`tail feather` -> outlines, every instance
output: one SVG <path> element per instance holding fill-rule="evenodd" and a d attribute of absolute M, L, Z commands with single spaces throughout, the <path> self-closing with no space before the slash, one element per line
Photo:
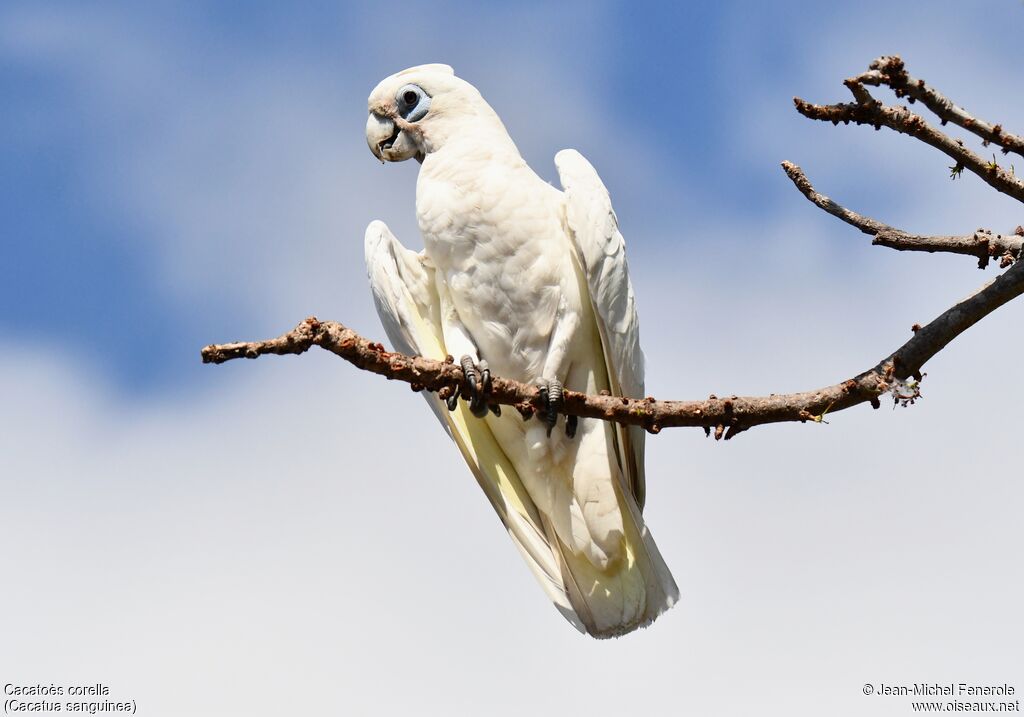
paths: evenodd
<path fill-rule="evenodd" d="M 598 638 L 617 636 L 649 624 L 678 600 L 678 589 L 646 526 L 632 495 L 624 494 L 617 481 L 614 488 L 621 512 L 623 528 L 619 558 L 599 569 L 587 556 L 565 545 L 549 519 L 536 509 L 513 464 L 505 454 L 486 422 L 473 417 L 464 404 L 449 415 L 452 435 L 518 549 L 545 592 L 562 615 L 579 630 Z"/>
<path fill-rule="evenodd" d="M 622 504 L 625 533 L 621 537 L 620 557 L 602 569 L 594 565 L 586 556 L 573 552 L 562 543 L 552 529 L 548 529 L 549 542 L 558 561 L 568 597 L 579 619 L 584 623 L 587 633 L 600 639 L 619 636 L 648 625 L 678 600 L 678 588 L 643 521 L 632 497 L 618 494 Z"/>

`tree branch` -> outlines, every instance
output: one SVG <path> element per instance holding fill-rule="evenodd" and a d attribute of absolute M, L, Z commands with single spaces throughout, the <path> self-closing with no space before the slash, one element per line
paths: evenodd
<path fill-rule="evenodd" d="M 864 233 L 873 236 L 873 244 L 906 251 L 948 252 L 973 256 L 979 259 L 979 268 L 987 267 L 990 258 L 999 257 L 1001 269 L 1009 266 L 1020 253 L 1024 239 L 1024 227 L 1018 226 L 1013 235 L 994 234 L 989 229 L 979 229 L 971 235 L 949 236 L 935 236 L 917 235 L 909 233 L 848 209 L 816 191 L 800 167 L 784 160 L 782 167 L 793 183 L 807 199 L 828 213 L 857 228 Z"/>
<path fill-rule="evenodd" d="M 985 144 L 992 143 L 1001 147 L 1004 154 L 1012 151 L 1024 157 L 1024 138 L 1007 132 L 998 124 L 994 125 L 973 116 L 920 79 L 913 78 L 906 71 L 902 59 L 898 56 L 883 56 L 872 62 L 868 71 L 853 79 L 859 83 L 876 86 L 886 85 L 892 89 L 897 97 L 907 97 L 910 103 L 920 101 L 945 124 L 950 121 L 982 138 Z"/>
<path fill-rule="evenodd" d="M 640 426 L 654 434 L 667 427 L 703 427 L 717 438 L 728 438 L 757 425 L 780 422 L 805 421 L 821 422 L 824 416 L 868 401 L 877 408 L 880 396 L 890 391 L 896 401 L 913 402 L 919 395 L 918 386 L 923 365 L 951 341 L 985 316 L 1024 292 L 1024 262 L 1017 262 L 1009 270 L 923 327 L 915 327 L 915 335 L 900 348 L 863 373 L 835 385 L 805 392 L 757 397 L 711 397 L 705 400 L 683 401 L 587 394 L 566 390 L 562 414 L 607 420 L 627 425 Z M 462 369 L 449 358 L 443 361 L 388 352 L 382 345 L 364 338 L 339 323 L 310 318 L 277 339 L 206 346 L 202 351 L 203 363 L 220 363 L 239 358 L 254 358 L 267 354 L 302 354 L 314 345 L 328 350 L 364 370 L 409 383 L 415 391 L 432 390 L 444 399 L 457 388 L 468 391 Z M 543 407 L 537 386 L 495 376 L 488 402 L 514 406 L 527 419 Z"/>
<path fill-rule="evenodd" d="M 917 399 L 924 364 L 962 333 L 996 309 L 1024 293 L 1024 228 L 1018 227 L 1015 235 L 999 235 L 983 229 L 966 236 L 927 236 L 911 234 L 847 209 L 816 191 L 798 166 L 785 161 L 782 166 L 798 189 L 816 206 L 874 237 L 873 243 L 901 250 L 940 251 L 972 255 L 985 265 L 990 257 L 1000 256 L 1005 272 L 922 327 L 915 324 L 911 339 L 866 371 L 837 384 L 805 392 L 754 397 L 735 396 L 694 401 L 676 401 L 565 392 L 561 413 L 643 427 L 653 433 L 674 426 L 702 427 L 720 440 L 761 424 L 794 421 L 822 422 L 825 415 L 867 402 L 878 408 L 881 396 L 889 392 L 896 402 L 907 404 Z M 898 56 L 877 59 L 866 73 L 844 81 L 856 100 L 850 104 L 816 105 L 794 97 L 797 110 L 811 119 L 889 127 L 918 139 L 954 158 L 953 176 L 966 167 L 998 191 L 1024 202 L 1024 183 L 993 161 L 988 163 L 905 108 L 884 106 L 872 97 L 866 86 L 886 85 L 911 101 L 920 100 L 945 123 L 950 120 L 1005 150 L 1022 153 L 1024 140 L 971 116 L 937 92 L 907 75 Z M 301 354 L 316 345 L 365 370 L 409 383 L 414 391 L 430 390 L 445 400 L 457 392 L 469 394 L 466 377 L 450 356 L 442 361 L 390 352 L 339 324 L 310 318 L 277 339 L 207 346 L 202 351 L 203 363 L 221 363 L 238 358 L 254 358 L 267 354 Z M 487 403 L 515 406 L 526 420 L 544 408 L 537 386 L 495 376 Z"/>
<path fill-rule="evenodd" d="M 853 122 L 857 124 L 874 126 L 877 130 L 883 125 L 898 132 L 907 134 L 941 151 L 954 160 L 955 167 L 968 169 L 998 191 L 1024 202 L 1024 184 L 1014 174 L 999 166 L 995 161 L 987 162 L 964 146 L 962 141 L 954 140 L 931 126 L 921 117 L 902 107 L 887 106 L 874 99 L 858 79 L 854 78 L 844 81 L 855 97 L 856 102 L 827 105 L 817 105 L 795 97 L 794 103 L 799 113 L 813 120 L 830 121 L 834 124 Z"/>

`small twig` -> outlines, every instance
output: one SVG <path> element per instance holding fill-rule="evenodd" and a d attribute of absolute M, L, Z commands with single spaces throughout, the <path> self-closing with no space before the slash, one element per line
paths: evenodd
<path fill-rule="evenodd" d="M 991 230 L 979 229 L 971 235 L 949 236 L 928 236 L 909 233 L 848 209 L 815 190 L 801 168 L 785 160 L 781 165 L 793 183 L 807 199 L 823 210 L 873 237 L 873 244 L 906 251 L 946 252 L 968 255 L 978 258 L 981 269 L 988 265 L 990 258 L 1009 257 L 1008 266 L 1020 252 L 1024 238 L 1024 229 L 1020 229 L 1020 234 L 994 234 Z"/>
<path fill-rule="evenodd" d="M 902 107 L 892 107 L 884 105 L 873 98 L 863 85 L 855 78 L 844 81 L 858 101 L 828 105 L 816 105 L 795 96 L 794 103 L 799 113 L 813 120 L 830 121 L 834 124 L 853 122 L 857 124 L 873 126 L 878 130 L 882 126 L 910 135 L 941 151 L 954 160 L 956 167 L 964 166 L 998 191 L 1024 202 L 1024 183 L 1013 174 L 994 162 L 987 161 L 965 147 L 962 142 L 954 140 L 931 126 L 921 117 Z"/>
<path fill-rule="evenodd" d="M 989 313 L 1024 292 L 1024 262 L 1018 262 L 1000 276 L 923 327 L 918 328 L 910 340 L 871 369 L 838 384 L 806 392 L 755 397 L 710 398 L 702 401 L 669 401 L 650 398 L 630 398 L 565 391 L 562 413 L 640 426 L 653 433 L 669 427 L 702 427 L 715 433 L 716 438 L 731 437 L 754 426 L 769 423 L 812 420 L 868 401 L 877 407 L 879 396 L 890 390 L 899 392 L 901 382 L 909 378 L 920 380 L 922 366 L 953 339 Z M 465 381 L 462 369 L 450 360 L 443 361 L 388 352 L 381 344 L 369 341 L 339 323 L 308 318 L 287 334 L 272 340 L 206 346 L 202 351 L 203 363 L 219 363 L 238 358 L 254 358 L 266 354 L 300 354 L 315 345 L 334 353 L 360 368 L 411 384 L 414 390 L 427 390 L 448 393 Z M 515 406 L 527 417 L 544 406 L 535 385 L 494 377 L 489 402 Z"/>
<path fill-rule="evenodd" d="M 972 115 L 936 90 L 926 84 L 924 80 L 911 77 L 906 71 L 902 59 L 898 56 L 883 56 L 872 62 L 868 71 L 854 79 L 860 83 L 876 86 L 886 85 L 893 90 L 897 97 L 907 97 L 909 102 L 919 101 L 940 118 L 943 124 L 951 122 L 981 137 L 985 143 L 995 144 L 1003 148 L 1004 154 L 1012 151 L 1024 157 L 1024 138 L 1005 131 L 1000 124 L 993 125 Z"/>
<path fill-rule="evenodd" d="M 893 227 L 843 207 L 828 197 L 816 191 L 800 167 L 790 161 L 783 161 L 781 165 L 787 175 L 799 191 L 809 200 L 817 206 L 832 215 L 870 235 L 874 235 L 887 231 L 895 231 Z"/>

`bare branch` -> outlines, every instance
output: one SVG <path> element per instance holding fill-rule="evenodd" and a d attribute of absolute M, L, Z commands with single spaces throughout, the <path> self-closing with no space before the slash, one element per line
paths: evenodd
<path fill-rule="evenodd" d="M 931 126 L 921 117 L 902 107 L 887 106 L 874 99 L 863 85 L 855 78 L 844 81 L 858 101 L 831 105 L 817 105 L 795 97 L 794 104 L 799 112 L 810 119 L 830 121 L 834 124 L 853 122 L 857 124 L 874 126 L 877 130 L 883 125 L 898 132 L 910 135 L 941 151 L 954 160 L 955 166 L 967 168 L 998 191 L 1024 202 L 1024 183 L 1012 173 L 1001 167 L 994 160 L 989 163 L 965 147 L 961 141 L 955 140 Z"/>
<path fill-rule="evenodd" d="M 947 236 L 927 236 L 906 234 L 899 232 L 883 232 L 876 235 L 873 240 L 873 244 L 904 251 L 946 252 L 974 256 L 979 259 L 979 268 L 986 268 L 990 258 L 998 258 L 1000 268 L 1006 268 L 1019 259 L 1023 237 L 1016 234 L 1012 235 L 994 234 L 988 229 L 980 229 L 971 235 Z"/>
<path fill-rule="evenodd" d="M 989 229 L 979 229 L 971 235 L 947 236 L 932 236 L 911 234 L 846 208 L 824 195 L 816 191 L 800 167 L 784 160 L 782 167 L 791 180 L 806 198 L 820 208 L 865 233 L 873 236 L 873 244 L 901 250 L 935 252 L 947 252 L 978 257 L 980 269 L 987 266 L 990 258 L 998 257 L 1003 268 L 1013 262 L 1020 252 L 1024 238 L 1024 228 L 1018 226 L 1016 234 L 995 234 Z"/>
<path fill-rule="evenodd" d="M 888 232 L 897 231 L 893 227 L 845 208 L 826 196 L 816 191 L 800 167 L 788 161 L 784 161 L 780 164 L 789 178 L 807 199 L 828 213 L 870 235 L 876 235 L 882 232 Z"/>
<path fill-rule="evenodd" d="M 892 89 L 898 97 L 907 97 L 909 102 L 919 101 L 940 118 L 943 124 L 951 122 L 981 137 L 986 144 L 991 143 L 1002 147 L 1004 154 L 1012 151 L 1024 157 L 1024 138 L 1007 132 L 998 124 L 994 125 L 975 117 L 933 88 L 927 85 L 924 80 L 911 77 L 906 71 L 902 59 L 898 56 L 883 56 L 872 62 L 868 71 L 854 79 L 859 83 L 876 86 L 886 85 Z"/>
<path fill-rule="evenodd" d="M 999 235 L 983 229 L 966 236 L 925 236 L 911 234 L 847 209 L 816 191 L 798 166 L 785 161 L 782 166 L 798 189 L 817 206 L 873 237 L 873 243 L 901 250 L 940 251 L 973 255 L 985 266 L 990 257 L 1000 256 L 1000 265 L 1008 270 L 922 327 L 915 324 L 913 337 L 870 369 L 840 383 L 811 391 L 755 397 L 712 397 L 699 401 L 670 401 L 565 391 L 561 413 L 640 426 L 653 433 L 674 426 L 702 427 L 720 440 L 761 424 L 794 421 L 822 422 L 825 415 L 867 402 L 877 408 L 881 396 L 889 392 L 897 402 L 911 403 L 918 397 L 923 365 L 955 338 L 996 309 L 1024 293 L 1024 228 L 1018 227 L 1014 235 Z M 1024 183 L 993 161 L 987 162 L 903 107 L 886 107 L 872 97 L 866 86 L 890 85 L 898 95 L 921 100 L 945 122 L 952 121 L 1007 150 L 1020 152 L 1024 145 L 1020 138 L 974 118 L 942 96 L 906 74 L 898 57 L 878 59 L 867 73 L 845 81 L 856 101 L 848 104 L 816 105 L 794 97 L 797 110 L 812 119 L 887 127 L 916 138 L 944 152 L 954 160 L 954 176 L 966 167 L 1000 192 L 1024 202 Z M 449 357 L 442 361 L 390 352 L 337 323 L 308 318 L 287 334 L 272 340 L 206 346 L 201 352 L 205 364 L 272 354 L 300 354 L 317 345 L 366 370 L 411 384 L 413 391 L 432 390 L 442 399 L 471 392 L 462 369 Z M 537 386 L 495 376 L 487 402 L 515 406 L 526 420 L 545 408 Z"/>
<path fill-rule="evenodd" d="M 916 381 L 920 381 L 922 366 L 953 339 L 988 314 L 1024 292 L 1024 262 L 1017 262 L 1006 272 L 917 331 L 911 339 L 872 368 L 841 383 L 806 392 L 755 397 L 710 398 L 702 401 L 677 401 L 595 395 L 566 390 L 561 413 L 640 426 L 654 434 L 667 427 L 703 427 L 718 438 L 729 438 L 753 426 L 777 422 L 806 421 L 820 422 L 824 416 L 868 401 L 877 407 L 880 395 L 891 391 L 897 400 L 912 400 L 917 397 Z M 266 354 L 301 354 L 315 344 L 345 359 L 359 368 L 412 384 L 413 390 L 436 390 L 443 399 L 458 387 L 468 391 L 462 369 L 450 360 L 440 361 L 390 352 L 340 324 L 308 318 L 286 335 L 266 341 L 212 345 L 202 349 L 203 363 L 219 363 L 238 358 L 254 358 Z M 515 406 L 526 419 L 543 406 L 536 386 L 502 378 L 494 378 L 488 402 Z"/>

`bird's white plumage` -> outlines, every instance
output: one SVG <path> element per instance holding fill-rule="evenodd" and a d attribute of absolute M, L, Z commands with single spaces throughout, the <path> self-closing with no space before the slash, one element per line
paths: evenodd
<path fill-rule="evenodd" d="M 425 398 L 449 435 L 455 440 L 487 496 L 535 575 L 556 606 L 579 629 L 585 629 L 577 619 L 562 585 L 561 574 L 545 538 L 540 519 L 515 474 L 487 429 L 462 405 L 450 413 L 434 393 L 424 393 Z M 434 290 L 434 273 L 424 253 L 416 253 L 404 248 L 382 221 L 374 221 L 368 226 L 365 236 L 365 257 L 376 307 L 393 348 L 407 354 L 442 359 L 447 355 L 441 333 L 437 296 Z"/>
<path fill-rule="evenodd" d="M 565 197 L 567 224 L 581 257 L 598 320 L 607 367 L 614 394 L 639 398 L 644 396 L 644 357 L 639 341 L 639 321 L 625 253 L 625 245 L 607 190 L 591 164 L 576 150 L 564 150 L 556 154 L 555 160 Z M 644 469 L 645 432 L 642 428 L 617 426 L 621 445 L 625 444 L 624 461 L 629 485 L 640 508 L 644 505 L 646 491 Z"/>
<path fill-rule="evenodd" d="M 367 264 L 378 310 L 391 342 L 401 351 L 433 357 L 469 355 L 486 361 L 497 375 L 524 381 L 556 378 L 573 390 L 642 396 L 643 364 L 633 290 L 629 281 L 624 245 L 606 190 L 590 164 L 574 151 L 562 151 L 556 159 L 564 192 L 547 185 L 525 164 L 496 114 L 475 89 L 444 66 L 420 66 L 386 79 L 371 93 L 367 140 L 377 156 L 397 161 L 415 156 L 422 161 L 415 207 L 426 250 L 418 254 L 404 249 L 381 222 L 371 223 L 366 236 Z M 677 588 L 643 522 L 643 433 L 595 420 L 582 420 L 574 440 L 558 429 L 549 437 L 540 421 L 524 422 L 515 411 L 478 420 L 462 405 L 450 414 L 435 396 L 426 398 L 453 438 L 528 564 L 560 611 L 578 628 L 599 637 L 622 634 L 650 622 L 677 599 Z M 406 121 L 403 111 L 426 97 L 430 109 L 418 122 Z"/>

